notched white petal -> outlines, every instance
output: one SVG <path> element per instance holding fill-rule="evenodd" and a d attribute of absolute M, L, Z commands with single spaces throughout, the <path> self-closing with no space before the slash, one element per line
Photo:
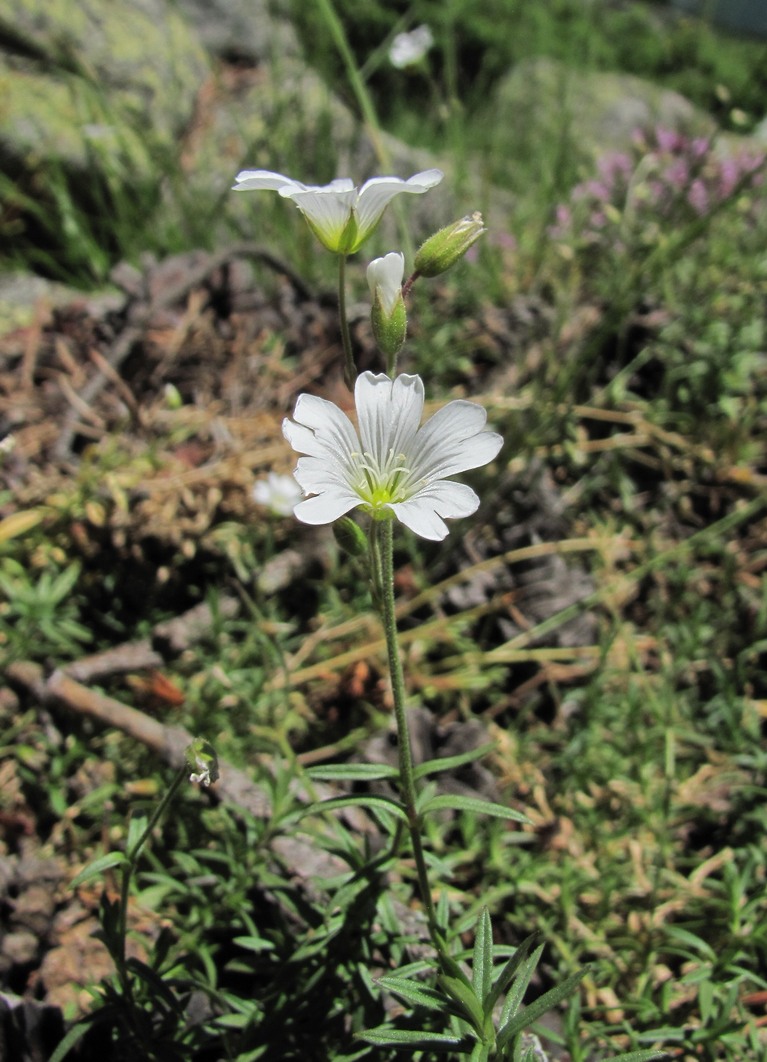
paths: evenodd
<path fill-rule="evenodd" d="M 307 499 L 297 504 L 293 512 L 296 518 L 307 524 L 320 525 L 331 523 L 348 513 L 359 504 L 359 497 L 353 494 L 333 491 L 321 494 Z"/>
<path fill-rule="evenodd" d="M 404 255 L 400 252 L 391 252 L 383 257 L 374 259 L 367 267 L 367 278 L 373 302 L 379 297 L 385 313 L 391 314 L 401 293 L 405 264 Z"/>
<path fill-rule="evenodd" d="M 233 190 L 243 191 L 248 190 L 273 190 L 280 191 L 284 189 L 298 190 L 304 187 L 301 183 L 274 171 L 258 170 L 244 170 L 237 174 Z"/>

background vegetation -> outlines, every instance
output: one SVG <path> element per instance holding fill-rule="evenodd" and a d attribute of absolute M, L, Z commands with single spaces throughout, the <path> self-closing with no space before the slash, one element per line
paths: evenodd
<path fill-rule="evenodd" d="M 477 257 L 430 289 L 415 287 L 407 370 L 423 372 L 431 394 L 466 393 L 482 401 L 507 443 L 495 472 L 474 477 L 485 505 L 441 550 L 402 536 L 398 555 L 408 679 L 414 700 L 444 727 L 479 718 L 495 745 L 486 762 L 499 793 L 533 821 L 525 829 L 464 814 L 433 828 L 430 857 L 443 882 L 460 952 L 479 909 L 489 906 L 500 946 L 539 931 L 547 944 L 531 999 L 587 962 L 593 964 L 580 992 L 545 1029 L 552 1056 L 583 1062 L 658 1044 L 684 1062 L 763 1059 L 767 969 L 764 722 L 767 702 L 767 523 L 765 517 L 767 230 L 762 164 L 755 149 L 735 167 L 709 146 L 649 129 L 623 159 L 555 166 L 557 145 L 530 137 L 523 158 L 500 153 L 486 103 L 497 80 L 520 58 L 546 54 L 583 69 L 622 69 L 679 89 L 731 131 L 749 131 L 766 110 L 764 44 L 730 38 L 655 5 L 574 2 L 514 5 L 507 0 L 354 4 L 338 0 L 337 10 L 382 127 L 419 147 L 451 147 L 459 172 L 480 164 L 516 203 L 507 228 L 491 231 Z M 400 1058 L 357 1041 L 354 1034 L 388 1019 L 405 1028 L 423 1017 L 407 1006 L 385 1010 L 373 978 L 418 959 L 413 936 L 367 856 L 353 821 L 302 820 L 296 786 L 312 763 L 343 762 L 388 724 L 380 644 L 365 585 L 351 562 L 329 550 L 322 565 L 272 593 L 256 577 L 277 556 L 303 540 L 291 520 L 216 518 L 204 541 L 146 536 L 130 554 L 135 527 L 112 533 L 134 492 L 202 428 L 166 401 L 148 442 L 116 434 L 85 450 L 66 481 L 29 508 L 29 527 L 8 526 L 0 537 L 0 637 L 6 659 L 58 666 L 149 632 L 161 621 L 204 599 L 214 617 L 202 642 L 178 656 L 166 676 L 184 698 L 170 720 L 213 741 L 220 756 L 255 773 L 272 796 L 272 816 L 258 819 L 184 791 L 137 869 L 134 919 L 145 950 L 132 969 L 132 999 L 108 986 L 103 1022 L 88 1034 L 92 1053 L 121 1027 L 156 1058 Z M 72 869 L 125 844 L 127 820 L 148 810 L 169 779 L 154 755 L 124 736 L 79 720 L 56 720 L 23 700 L 4 705 L 5 812 L 27 808 L 45 848 Z M 94 280 L 84 247 L 114 263 L 149 246 L 161 254 L 191 248 L 152 217 L 153 192 L 134 200 L 119 189 L 95 210 L 72 202 L 65 265 L 71 276 Z M 332 907 L 275 867 L 274 838 L 302 838 L 339 861 Z M 344 76 L 322 6 L 297 3 L 293 14 L 311 61 L 355 109 L 360 98 Z M 289 405 L 302 356 L 275 332 L 258 338 L 259 387 L 278 415 Z M 437 40 L 422 69 L 403 74 L 386 61 L 390 36 L 425 21 Z M 282 204 L 275 202 L 268 235 L 297 271 L 313 272 Z M 535 601 L 574 577 L 581 589 L 536 612 Z M 138 703 L 140 689 L 119 678 L 102 691 Z M 20 497 L 6 456 L 5 510 Z M 234 588 L 244 607 L 233 619 L 219 603 Z M 107 241 L 92 223 L 95 215 L 115 218 Z M 409 883 L 394 881 L 394 894 L 407 903 Z M 225 313 L 210 326 L 226 337 Z"/>

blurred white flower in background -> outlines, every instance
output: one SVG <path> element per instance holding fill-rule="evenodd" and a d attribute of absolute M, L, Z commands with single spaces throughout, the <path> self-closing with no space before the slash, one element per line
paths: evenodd
<path fill-rule="evenodd" d="M 417 64 L 434 44 L 434 39 L 430 26 L 423 24 L 410 31 L 397 34 L 393 39 L 389 51 L 389 60 L 396 69 L 403 69 Z"/>
<path fill-rule="evenodd" d="M 255 502 L 268 508 L 275 516 L 288 516 L 292 514 L 294 507 L 302 498 L 302 492 L 293 476 L 270 472 L 266 478 L 257 482 L 253 489 L 253 497 Z"/>

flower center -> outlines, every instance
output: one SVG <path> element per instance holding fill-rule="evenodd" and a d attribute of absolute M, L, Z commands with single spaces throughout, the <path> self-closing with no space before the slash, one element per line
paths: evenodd
<path fill-rule="evenodd" d="M 391 449 L 385 459 L 381 460 L 368 452 L 352 454 L 355 465 L 352 484 L 355 491 L 364 503 L 373 510 L 379 510 L 388 504 L 404 501 L 411 495 L 410 474 L 404 454 L 396 454 Z"/>

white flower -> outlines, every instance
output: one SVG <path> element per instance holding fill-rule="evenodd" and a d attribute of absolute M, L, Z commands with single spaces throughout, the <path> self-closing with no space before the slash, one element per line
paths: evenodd
<path fill-rule="evenodd" d="M 253 489 L 253 497 L 256 502 L 266 507 L 277 516 L 287 516 L 292 514 L 295 504 L 301 499 L 301 491 L 294 477 L 270 472 L 266 479 L 258 480 Z"/>
<path fill-rule="evenodd" d="M 393 39 L 389 51 L 389 60 L 396 69 L 402 69 L 416 64 L 422 59 L 434 43 L 433 34 L 428 25 L 423 24 L 409 32 L 398 33 Z"/>
<path fill-rule="evenodd" d="M 355 396 L 359 433 L 339 407 L 319 397 L 303 394 L 297 400 L 293 421 L 283 421 L 283 434 L 294 449 L 301 455 L 294 475 L 308 498 L 296 505 L 295 516 L 307 524 L 327 524 L 360 505 L 379 519 L 391 513 L 419 536 L 439 542 L 449 533 L 443 518 L 465 517 L 476 511 L 480 500 L 471 488 L 446 478 L 490 462 L 500 450 L 503 441 L 500 435 L 484 430 L 487 416 L 482 406 L 466 401 L 452 401 L 436 413 L 423 427 L 419 427 L 424 403 L 424 388 L 420 376 L 402 374 L 392 380 L 387 375 L 364 372 L 356 381 Z"/>
<path fill-rule="evenodd" d="M 384 311 L 387 315 L 391 315 L 400 297 L 404 274 L 404 255 L 400 252 L 391 252 L 383 257 L 374 259 L 367 268 L 367 277 L 370 290 L 373 301 L 379 300 Z"/>
<path fill-rule="evenodd" d="M 374 230 L 390 200 L 401 193 L 422 194 L 439 183 L 443 177 L 443 173 L 435 168 L 418 173 L 406 180 L 396 177 L 374 177 L 364 183 L 361 188 L 356 188 L 350 179 L 340 178 L 325 186 L 308 186 L 278 173 L 261 170 L 244 170 L 237 175 L 234 191 L 276 190 L 281 196 L 292 200 L 303 213 L 311 229 L 326 248 L 336 253 L 347 255 L 355 252 Z"/>

